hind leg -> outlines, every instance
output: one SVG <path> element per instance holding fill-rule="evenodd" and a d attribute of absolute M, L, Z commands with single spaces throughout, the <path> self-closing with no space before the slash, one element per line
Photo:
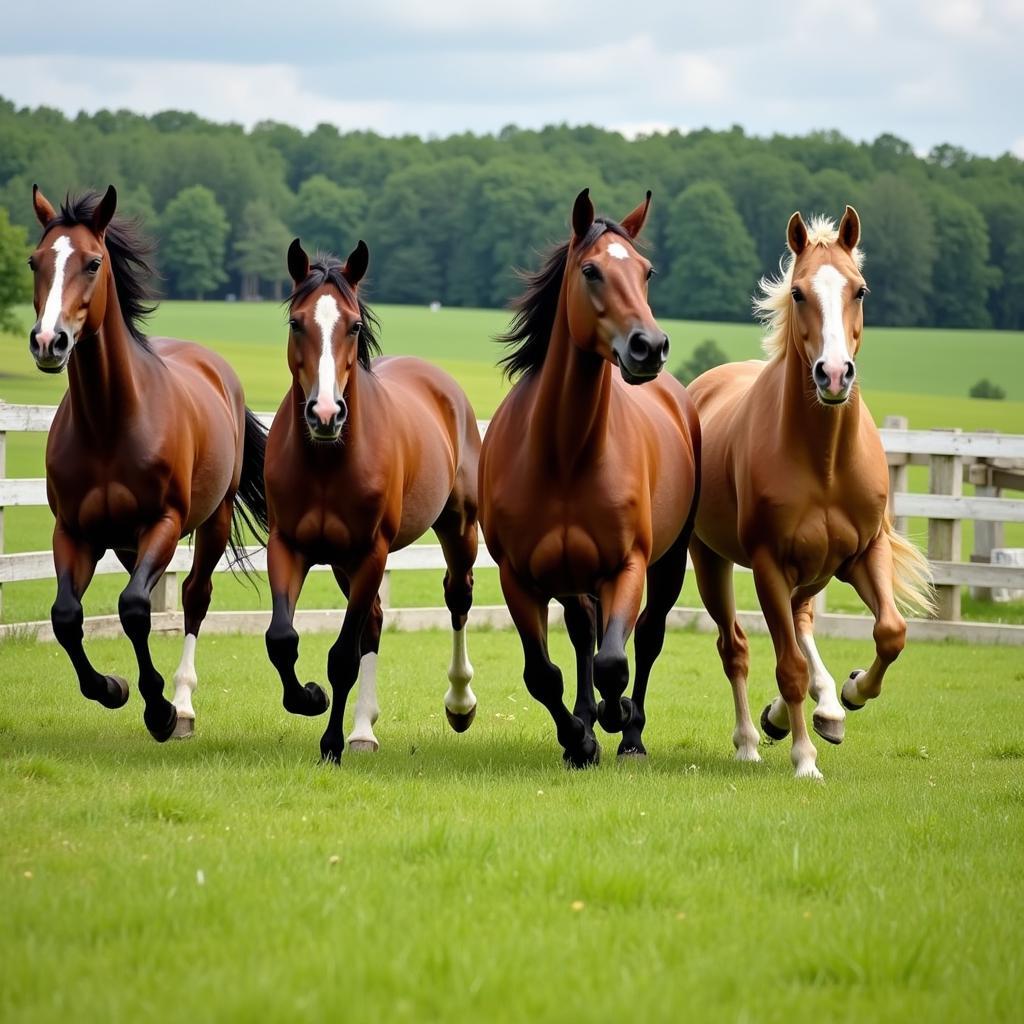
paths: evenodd
<path fill-rule="evenodd" d="M 904 649 L 906 637 L 906 622 L 896 607 L 893 589 L 893 566 L 890 542 L 883 532 L 848 571 L 848 578 L 876 619 L 873 634 L 877 655 L 868 671 L 855 670 L 842 686 L 842 702 L 848 710 L 858 710 L 870 699 L 879 697 L 885 672 Z"/>
<path fill-rule="evenodd" d="M 374 599 L 371 611 L 362 635 L 357 683 L 358 690 L 354 711 L 353 728 L 347 739 L 349 749 L 354 752 L 364 751 L 375 752 L 379 749 L 379 742 L 372 729 L 379 716 L 376 682 L 377 664 L 383 621 L 382 607 L 379 594 Z M 350 592 L 348 579 L 338 567 L 333 567 L 333 573 L 347 599 Z"/>
<path fill-rule="evenodd" d="M 182 592 L 185 634 L 181 660 L 173 676 L 174 694 L 172 701 L 177 711 L 177 720 L 174 733 L 174 738 L 187 738 L 193 735 L 195 727 L 195 715 L 192 700 L 198 681 L 195 665 L 195 654 L 199 630 L 209 608 L 213 588 L 212 574 L 226 548 L 229 536 L 233 504 L 232 500 L 226 498 L 215 513 L 198 528 L 192 568 L 183 585 Z"/>
<path fill-rule="evenodd" d="M 588 734 L 592 736 L 597 717 L 597 707 L 594 691 L 594 661 L 598 632 L 597 617 L 599 613 L 596 602 L 592 597 L 582 596 L 559 598 L 564 610 L 565 626 L 576 655 L 577 675 L 577 693 L 573 714 L 583 722 Z"/>
<path fill-rule="evenodd" d="M 744 632 L 736 620 L 732 564 L 713 551 L 695 535 L 689 544 L 701 599 L 720 632 L 717 645 L 725 674 L 731 686 L 734 703 L 735 725 L 732 737 L 736 759 L 742 761 L 761 761 L 757 748 L 761 738 L 751 718 L 748 701 L 747 682 L 749 671 L 749 646 Z"/>
<path fill-rule="evenodd" d="M 466 625 L 473 598 L 473 571 L 478 549 L 478 536 L 475 501 L 457 488 L 445 510 L 433 526 L 443 550 L 447 567 L 444 579 L 444 599 L 451 616 L 453 635 L 452 657 L 448 670 L 449 687 L 444 698 L 445 712 L 451 728 L 458 733 L 466 731 L 474 720 L 477 708 L 477 699 L 470 685 L 474 674 L 468 655 Z"/>

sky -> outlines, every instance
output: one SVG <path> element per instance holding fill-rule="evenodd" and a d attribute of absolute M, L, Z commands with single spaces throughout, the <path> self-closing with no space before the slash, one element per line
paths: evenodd
<path fill-rule="evenodd" d="M 1024 153 L 1024 0 L 817 0 L 624 3 L 620 0 L 427 0 L 360 3 L 242 0 L 178 0 L 169 4 L 52 0 L 45 5 L 11 4 L 0 18 L 0 95 L 22 106 L 52 105 L 68 113 L 125 108 L 147 114 L 171 108 L 247 125 L 275 119 L 309 130 L 322 122 L 389 135 L 413 133 L 426 137 L 559 123 L 600 125 L 629 135 L 740 124 L 750 135 L 795 134 L 831 128 L 859 141 L 894 132 L 924 154 L 935 144 L 951 143 L 981 154 Z"/>

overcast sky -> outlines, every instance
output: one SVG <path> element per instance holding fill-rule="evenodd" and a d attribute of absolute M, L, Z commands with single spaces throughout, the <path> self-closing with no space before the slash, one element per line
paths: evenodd
<path fill-rule="evenodd" d="M 436 136 L 462 131 L 495 131 L 510 123 L 532 128 L 555 122 L 597 124 L 629 133 L 742 125 L 750 134 L 793 133 L 833 127 L 858 140 L 892 131 L 923 151 L 947 141 L 981 153 L 1024 152 L 1024 0 L 713 0 L 709 3 L 605 0 L 373 0 L 369 3 L 238 0 L 174 0 L 166 4 L 53 0 L 45 4 L 10 3 L 0 17 L 0 94 L 20 105 L 51 105 L 67 111 L 127 108 L 146 114 L 173 107 L 247 125 L 271 118 L 310 129 L 323 120 L 345 128 Z"/>

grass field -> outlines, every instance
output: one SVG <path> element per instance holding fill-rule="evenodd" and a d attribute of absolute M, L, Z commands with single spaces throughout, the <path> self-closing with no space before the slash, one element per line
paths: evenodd
<path fill-rule="evenodd" d="M 0 907 L 0 1019 L 9 1022 L 160 1020 L 617 1021 L 1015 1021 L 1023 999 L 1024 670 L 1014 650 L 913 644 L 890 674 L 882 699 L 850 721 L 844 746 L 819 750 L 825 785 L 793 781 L 786 745 L 766 748 L 761 766 L 731 760 L 731 702 L 710 637 L 672 633 L 648 699 L 648 764 L 616 764 L 609 737 L 602 766 L 582 774 L 563 770 L 547 715 L 524 694 L 515 635 L 501 632 L 470 637 L 481 711 L 468 734 L 452 735 L 441 712 L 449 641 L 445 634 L 385 635 L 381 663 L 380 754 L 346 757 L 340 770 L 320 767 L 315 758 L 321 723 L 286 716 L 259 638 L 208 638 L 199 645 L 198 733 L 194 741 L 156 746 L 144 731 L 138 694 L 118 713 L 82 700 L 64 655 L 55 645 L 5 643 L 0 681 Z M 752 706 L 759 709 L 774 689 L 769 644 L 753 638 Z M 826 640 L 822 652 L 837 676 L 866 659 L 865 645 Z M 127 642 L 94 642 L 98 665 L 135 677 Z M 321 678 L 328 637 L 303 640 L 301 678 Z M 178 641 L 155 639 L 156 662 L 169 674 L 179 652 Z M 556 631 L 553 643 L 562 666 L 571 664 L 565 636 Z"/>

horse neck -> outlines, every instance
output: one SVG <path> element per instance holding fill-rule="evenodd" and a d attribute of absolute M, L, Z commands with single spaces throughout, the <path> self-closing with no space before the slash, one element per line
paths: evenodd
<path fill-rule="evenodd" d="M 100 441 L 122 437 L 124 424 L 138 407 L 140 391 L 138 373 L 141 353 L 138 345 L 132 337 L 116 300 L 116 289 L 112 276 L 107 283 L 108 300 L 102 323 L 92 338 L 80 338 L 68 367 L 70 397 L 73 419 L 92 437 Z"/>
<path fill-rule="evenodd" d="M 612 381 L 611 364 L 597 354 L 585 351 L 573 342 L 569 332 L 564 285 L 541 373 L 530 433 L 531 441 L 538 456 L 545 460 L 554 459 L 561 474 L 569 474 L 582 463 L 598 455 L 603 448 L 607 434 Z"/>
<path fill-rule="evenodd" d="M 791 440 L 788 451 L 805 450 L 814 469 L 829 478 L 836 476 L 837 468 L 847 463 L 847 458 L 859 435 L 860 402 L 858 393 L 853 393 L 844 405 L 834 408 L 823 406 L 815 397 L 810 377 L 810 368 L 802 357 L 798 342 L 790 336 L 782 363 L 784 378 L 781 390 L 782 401 L 781 428 Z"/>

